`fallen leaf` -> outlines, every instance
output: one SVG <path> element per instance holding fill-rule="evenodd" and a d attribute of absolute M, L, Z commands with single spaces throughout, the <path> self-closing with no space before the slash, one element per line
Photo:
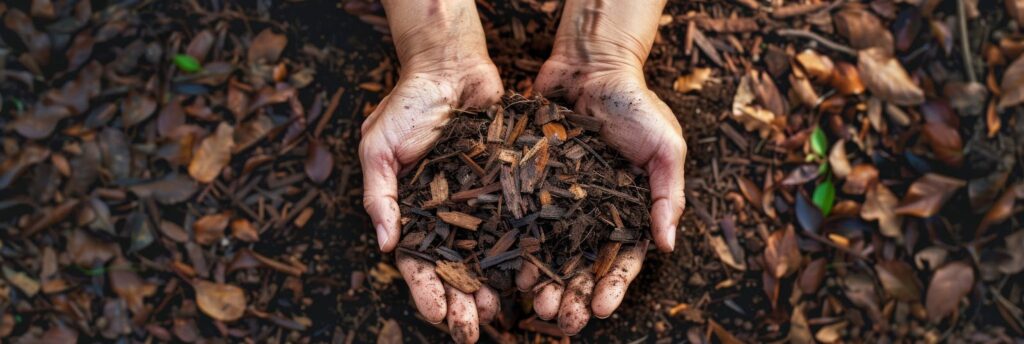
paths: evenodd
<path fill-rule="evenodd" d="M 16 132 L 26 138 L 35 140 L 46 138 L 53 132 L 60 120 L 71 115 L 67 107 L 55 104 L 49 105 L 42 105 L 40 104 L 33 107 L 9 124 Z"/>
<path fill-rule="evenodd" d="M 131 127 L 143 122 L 147 119 L 155 112 L 157 104 L 155 99 L 150 94 L 143 94 L 136 92 L 130 92 L 126 97 L 122 98 L 121 105 L 122 121 L 125 127 Z"/>
<path fill-rule="evenodd" d="M 832 145 L 828 158 L 829 166 L 838 179 L 845 179 L 851 172 L 852 167 L 851 166 L 846 151 L 845 146 L 846 140 L 841 139 Z"/>
<path fill-rule="evenodd" d="M 224 237 L 224 231 L 228 226 L 230 218 L 230 214 L 225 212 L 202 216 L 193 225 L 193 229 L 196 242 L 202 245 L 208 245 L 216 243 Z"/>
<path fill-rule="evenodd" d="M 847 62 L 842 61 L 837 63 L 832 75 L 828 83 L 837 90 L 840 95 L 858 95 L 863 93 L 865 89 L 865 84 L 860 75 L 857 68 L 854 65 Z"/>
<path fill-rule="evenodd" d="M 66 52 L 66 58 L 68 62 L 68 70 L 76 70 L 87 62 L 92 53 L 95 40 L 91 33 L 87 30 L 85 30 L 76 35 L 72 41 Z"/>
<path fill-rule="evenodd" d="M 1024 199 L 1024 184 L 1018 184 L 1006 190 L 993 204 L 991 208 L 986 213 L 982 220 L 979 224 L 977 230 L 977 236 L 980 237 L 990 226 L 1004 222 L 1013 214 L 1016 201 L 1020 199 Z"/>
<path fill-rule="evenodd" d="M 197 280 L 193 285 L 195 289 L 197 304 L 202 312 L 214 319 L 219 321 L 230 322 L 240 319 L 244 315 L 246 308 L 246 298 L 243 289 L 233 285 L 216 283 L 203 280 Z"/>
<path fill-rule="evenodd" d="M 1007 108 L 1021 104 L 1024 100 L 1024 55 L 1021 55 L 1005 70 L 1000 87 L 1002 92 L 999 98 L 998 109 L 1000 113 Z M 1020 7 L 1024 8 L 1024 1 L 1020 0 L 1007 0 L 1008 4 L 1012 2 L 1019 3 Z M 1018 17 L 1018 21 L 1023 20 Z"/>
<path fill-rule="evenodd" d="M 386 319 L 382 325 L 377 337 L 377 344 L 403 344 L 403 336 L 401 327 L 397 321 L 393 319 Z"/>
<path fill-rule="evenodd" d="M 35 279 L 23 272 L 14 270 L 6 266 L 3 266 L 2 270 L 4 278 L 12 285 L 13 285 L 23 292 L 28 298 L 34 297 L 39 291 L 41 287 L 40 283 Z M 3 295 L 5 299 L 8 295 Z"/>
<path fill-rule="evenodd" d="M 249 46 L 247 57 L 249 64 L 272 64 L 276 62 L 286 46 L 288 40 L 285 35 L 275 33 L 272 29 L 268 28 L 262 31 L 256 36 L 252 40 Z"/>
<path fill-rule="evenodd" d="M 921 286 L 915 275 L 917 274 L 908 264 L 902 261 L 881 261 L 875 264 L 875 269 L 884 290 L 891 296 L 901 301 L 914 302 L 920 299 Z"/>
<path fill-rule="evenodd" d="M 802 260 L 795 231 L 792 226 L 787 226 L 786 230 L 778 230 L 772 233 L 768 238 L 764 253 L 764 258 L 766 267 L 776 279 L 781 279 L 795 272 L 799 269 Z"/>
<path fill-rule="evenodd" d="M 919 270 L 934 270 L 941 266 L 945 261 L 949 252 L 944 248 L 936 246 L 930 246 L 916 253 L 914 257 L 915 265 Z"/>
<path fill-rule="evenodd" d="M 877 169 L 873 164 L 863 163 L 853 167 L 844 184 L 841 190 L 845 193 L 859 195 L 864 193 L 878 183 L 879 173 Z"/>
<path fill-rule="evenodd" d="M 732 114 L 735 120 L 743 125 L 747 131 L 757 131 L 763 139 L 770 136 L 777 137 L 781 136 L 781 130 L 776 121 L 776 114 L 754 103 L 757 98 L 755 87 L 757 71 L 751 71 L 751 73 L 745 74 L 741 79 L 733 100 L 732 109 Z"/>
<path fill-rule="evenodd" d="M 195 179 L 203 183 L 210 183 L 218 177 L 222 169 L 230 162 L 232 150 L 234 146 L 233 134 L 234 130 L 232 126 L 223 122 L 218 125 L 216 132 L 202 141 L 192 160 L 189 165 L 189 174 Z"/>
<path fill-rule="evenodd" d="M 186 54 L 194 58 L 199 62 L 203 62 L 214 43 L 216 38 L 210 30 L 202 30 L 191 40 L 185 51 Z"/>
<path fill-rule="evenodd" d="M 823 258 L 818 258 L 808 263 L 800 274 L 797 283 L 801 291 L 806 294 L 816 294 L 825 278 L 826 266 L 827 261 Z"/>
<path fill-rule="evenodd" d="M 712 73 L 712 68 L 694 68 L 690 74 L 678 76 L 673 84 L 673 88 L 676 92 L 685 93 L 702 90 L 704 84 L 710 77 Z"/>
<path fill-rule="evenodd" d="M 745 261 L 736 259 L 733 255 L 729 247 L 725 241 L 721 236 L 713 236 L 709 236 L 709 242 L 721 261 L 731 268 L 741 271 L 745 271 L 747 269 Z"/>
<path fill-rule="evenodd" d="M 962 166 L 964 160 L 963 145 L 962 139 L 958 131 L 954 128 L 941 123 L 926 123 L 923 127 L 922 132 L 925 138 L 930 145 L 937 160 L 950 167 L 958 167 Z"/>
<path fill-rule="evenodd" d="M 887 187 L 879 183 L 868 190 L 860 214 L 863 219 L 871 221 L 876 219 L 879 224 L 879 229 L 882 234 L 888 237 L 895 238 L 902 238 L 902 217 L 895 213 L 895 208 L 898 206 L 899 200 Z"/>
<path fill-rule="evenodd" d="M 101 266 L 114 257 L 120 254 L 120 250 L 118 244 L 114 242 L 106 242 L 95 238 L 83 229 L 77 229 L 72 231 L 68 239 L 67 248 L 67 252 L 75 264 L 81 267 L 90 268 L 96 266 Z"/>
<path fill-rule="evenodd" d="M 176 242 L 181 243 L 186 243 L 189 239 L 189 235 L 182 227 L 175 223 L 163 219 L 158 227 L 161 233 L 166 237 Z"/>
<path fill-rule="evenodd" d="M 819 208 L 818 208 L 804 196 L 804 193 L 798 192 L 795 207 L 798 222 L 803 230 L 812 233 L 817 233 L 824 218 Z"/>
<path fill-rule="evenodd" d="M 947 316 L 955 312 L 962 299 L 971 291 L 975 281 L 974 269 L 966 263 L 959 261 L 953 261 L 936 270 L 929 284 L 925 304 L 930 322 L 937 323 Z"/>
<path fill-rule="evenodd" d="M 801 185 L 814 180 L 820 175 L 820 169 L 819 165 L 811 164 L 805 164 L 794 169 L 782 180 L 781 184 L 785 186 L 794 186 Z"/>
<path fill-rule="evenodd" d="M 826 82 L 832 77 L 835 66 L 831 59 L 824 55 L 822 55 L 815 51 L 810 49 L 806 49 L 795 56 L 795 61 L 810 78 L 812 80 L 816 82 Z"/>
<path fill-rule="evenodd" d="M 820 183 L 815 189 L 812 195 L 812 202 L 822 211 L 822 215 L 826 217 L 830 214 L 834 205 L 836 195 L 835 187 L 831 179 L 826 179 L 825 181 Z"/>
<path fill-rule="evenodd" d="M 310 139 L 308 145 L 307 153 L 304 166 L 307 176 L 315 183 L 323 183 L 330 175 L 334 166 L 334 161 L 333 156 L 329 149 L 317 139 Z"/>
<path fill-rule="evenodd" d="M 160 111 L 157 117 L 157 132 L 163 137 L 169 137 L 180 127 L 186 123 L 185 113 L 181 104 L 182 98 L 178 96 L 174 96 L 168 101 Z"/>
<path fill-rule="evenodd" d="M 145 282 L 134 272 L 131 264 L 125 260 L 119 258 L 112 263 L 108 270 L 108 277 L 110 281 L 110 285 L 116 294 L 127 303 L 129 309 L 136 314 L 145 310 L 145 298 L 154 294 L 157 289 L 155 285 Z"/>
<path fill-rule="evenodd" d="M 804 308 L 802 303 L 793 309 L 790 319 L 790 330 L 787 336 L 787 338 L 790 343 L 801 344 L 813 344 L 815 343 L 810 330 L 803 308 Z"/>
<path fill-rule="evenodd" d="M 130 186 L 129 190 L 141 198 L 146 198 L 151 197 L 162 204 L 176 204 L 190 199 L 198 190 L 198 184 L 194 181 L 180 174 L 174 173 L 159 180 Z"/>
<path fill-rule="evenodd" d="M 893 52 L 894 44 L 894 40 L 892 35 L 889 31 L 875 15 L 871 13 L 869 9 L 863 6 L 845 6 L 842 10 L 838 11 L 834 16 L 835 25 L 838 33 L 849 40 L 851 46 L 856 49 L 861 50 L 871 48 L 878 49 L 888 54 Z"/>
<path fill-rule="evenodd" d="M 906 215 L 925 218 L 935 215 L 955 192 L 967 184 L 961 180 L 933 173 L 929 173 L 924 176 L 916 180 L 909 188 L 907 193 L 904 197 L 899 206 L 895 210 L 895 214 L 900 215 Z"/>
<path fill-rule="evenodd" d="M 240 218 L 231 221 L 232 236 L 240 240 L 247 242 L 255 242 L 259 241 L 259 234 L 257 229 L 249 220 Z"/>
<path fill-rule="evenodd" d="M 839 322 L 821 327 L 815 334 L 815 339 L 823 343 L 835 343 L 840 341 L 842 337 L 842 333 L 848 325 L 848 322 L 844 321 Z"/>
<path fill-rule="evenodd" d="M 28 144 L 19 151 L 17 156 L 8 158 L 0 164 L 0 190 L 5 189 L 29 167 L 45 160 L 50 156 L 50 150 L 34 144 Z"/>
<path fill-rule="evenodd" d="M 884 100 L 898 105 L 909 106 L 921 104 L 925 101 L 924 93 L 920 87 L 914 83 L 910 76 L 897 59 L 877 48 L 869 48 L 858 52 L 858 67 L 860 75 L 866 86 L 874 95 Z"/>

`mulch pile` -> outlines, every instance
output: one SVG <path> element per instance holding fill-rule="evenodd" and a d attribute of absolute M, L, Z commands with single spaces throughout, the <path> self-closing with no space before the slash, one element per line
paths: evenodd
<path fill-rule="evenodd" d="M 426 156 L 416 171 L 400 181 L 403 237 L 398 250 L 437 263 L 437 274 L 447 283 L 467 293 L 478 291 L 483 276 L 489 285 L 506 295 L 514 290 L 515 272 L 527 261 L 537 266 L 543 274 L 543 280 L 561 284 L 584 269 L 591 269 L 598 279 L 607 273 L 623 244 L 634 244 L 649 237 L 648 188 L 645 178 L 631 171 L 629 163 L 596 136 L 605 123 L 592 117 L 580 115 L 541 97 L 528 99 L 513 93 L 484 113 L 456 115 L 444 129 L 445 135 Z"/>
<path fill-rule="evenodd" d="M 174 339 L 182 341 L 248 337 L 257 342 L 303 341 L 370 342 L 378 340 L 441 341 L 447 335 L 418 319 L 391 257 L 381 257 L 361 205 L 361 180 L 356 155 L 360 122 L 396 82 L 398 68 L 380 5 L 375 2 L 260 1 L 242 5 L 217 0 L 185 2 L 36 0 L 0 2 L 0 319 L 0 338 L 10 342 Z M 1024 1 L 898 1 L 767 2 L 744 0 L 733 2 L 670 2 L 645 70 L 650 87 L 671 107 L 683 125 L 690 150 L 687 165 L 687 207 L 675 253 L 651 254 L 615 316 L 592 322 L 579 337 L 586 340 L 730 342 L 871 340 L 991 342 L 1024 335 L 1023 310 L 1024 233 L 1021 228 L 1024 76 Z M 477 1 L 490 48 L 508 89 L 533 100 L 532 80 L 549 51 L 562 6 L 559 1 Z M 470 209 L 447 208 L 481 219 L 476 237 L 460 228 L 443 245 L 429 216 L 417 215 L 425 237 L 436 235 L 423 254 L 442 256 L 461 240 L 478 240 L 475 247 L 456 254 L 482 260 L 511 228 L 508 221 L 492 221 L 496 204 L 486 196 Z M 549 336 L 518 327 L 531 306 L 510 295 L 496 322 L 483 331 L 492 339 L 532 341 Z M 459 157 L 444 171 L 452 186 L 463 175 L 480 183 L 491 167 L 479 156 L 480 176 Z M 419 196 L 406 206 L 420 207 L 438 170 L 419 174 Z M 527 226 L 519 227 L 519 245 L 525 237 L 541 239 Z M 540 251 L 538 260 L 562 264 Z M 526 205 L 523 217 L 543 209 Z"/>

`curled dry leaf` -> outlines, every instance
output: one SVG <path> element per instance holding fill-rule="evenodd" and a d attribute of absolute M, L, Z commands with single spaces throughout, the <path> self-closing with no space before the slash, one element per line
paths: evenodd
<path fill-rule="evenodd" d="M 1003 75 L 1002 81 L 1000 86 L 1002 93 L 999 98 L 999 102 L 997 106 L 1000 112 L 1010 107 L 1015 106 L 1024 102 L 1024 55 L 1021 55 L 1007 68 Z M 1015 2 L 1020 3 L 1024 3 L 1024 1 L 1020 0 L 1008 0 L 1007 3 Z M 1018 5 L 1024 8 L 1024 4 Z M 1023 19 L 1018 18 L 1018 22 Z"/>
<path fill-rule="evenodd" d="M 224 231 L 227 227 L 231 216 L 227 213 L 218 213 L 216 214 L 206 215 L 198 219 L 193 225 L 193 229 L 196 242 L 202 245 L 207 245 L 215 243 L 224 237 Z"/>
<path fill-rule="evenodd" d="M 315 183 L 323 183 L 330 175 L 334 166 L 334 161 L 333 156 L 329 149 L 317 139 L 310 139 L 308 145 L 307 154 L 304 165 L 307 176 Z"/>
<path fill-rule="evenodd" d="M 865 88 L 865 85 L 860 76 L 857 67 L 847 62 L 838 62 L 828 83 L 837 90 L 840 95 L 858 95 L 864 92 Z"/>
<path fill-rule="evenodd" d="M 255 242 L 259 241 L 259 234 L 257 229 L 249 220 L 240 218 L 231 221 L 232 236 L 239 240 L 247 242 Z"/>
<path fill-rule="evenodd" d="M 870 10 L 862 6 L 850 5 L 835 14 L 834 17 L 835 25 L 839 34 L 847 38 L 853 48 L 858 49 L 876 48 L 889 54 L 893 53 L 894 41 L 892 34 Z"/>
<path fill-rule="evenodd" d="M 842 179 L 846 178 L 851 172 L 851 166 L 846 151 L 845 146 L 846 140 L 841 139 L 833 144 L 828 159 L 830 167 L 837 178 Z"/>
<path fill-rule="evenodd" d="M 216 179 L 224 167 L 230 162 L 232 150 L 234 146 L 233 134 L 234 128 L 226 123 L 222 122 L 219 125 L 215 133 L 202 141 L 192 160 L 189 165 L 189 174 L 195 179 L 203 183 L 209 183 Z"/>
<path fill-rule="evenodd" d="M 197 305 L 202 312 L 216 320 L 227 322 L 231 322 L 240 319 L 244 314 L 246 307 L 246 298 L 243 290 L 235 285 L 215 283 L 203 280 L 198 280 L 193 285 L 195 289 Z"/>
<path fill-rule="evenodd" d="M 975 281 L 974 269 L 966 263 L 959 261 L 953 261 L 937 269 L 929 284 L 925 304 L 930 322 L 936 323 L 956 311 L 960 302 L 971 290 Z"/>
<path fill-rule="evenodd" d="M 728 266 L 739 271 L 745 271 L 747 268 L 745 261 L 734 256 L 731 251 L 728 245 L 722 237 L 713 235 L 714 236 L 709 236 L 709 242 L 721 261 Z"/>
<path fill-rule="evenodd" d="M 145 298 L 154 295 L 157 289 L 155 285 L 143 281 L 134 271 L 131 264 L 121 258 L 112 263 L 108 271 L 108 277 L 110 281 L 110 285 L 116 294 L 127 303 L 129 309 L 134 313 L 142 312 L 145 308 Z"/>
<path fill-rule="evenodd" d="M 879 223 L 879 229 L 882 234 L 888 237 L 895 238 L 900 238 L 902 235 L 901 227 L 902 223 L 902 217 L 894 212 L 899 202 L 898 198 L 883 184 L 879 183 L 868 190 L 860 214 L 863 219 L 868 220 L 877 220 Z"/>
<path fill-rule="evenodd" d="M 1001 223 L 1009 218 L 1013 214 L 1016 201 L 1020 199 L 1024 199 L 1024 184 L 1017 184 L 1005 191 L 986 213 L 979 225 L 977 230 L 978 236 L 984 233 L 990 226 Z"/>
<path fill-rule="evenodd" d="M 247 56 L 249 64 L 257 64 L 262 63 L 267 64 L 271 64 L 277 61 L 287 44 L 287 36 L 273 32 L 269 27 L 260 32 L 252 41 L 249 47 Z"/>
<path fill-rule="evenodd" d="M 898 60 L 878 48 L 869 48 L 858 52 L 858 67 L 861 78 L 866 86 L 875 96 L 892 103 L 905 106 L 917 105 L 923 103 L 925 99 L 923 90 L 914 82 Z"/>
<path fill-rule="evenodd" d="M 874 266 L 885 292 L 897 299 L 902 301 L 913 302 L 920 299 L 920 283 L 916 277 L 913 268 L 903 261 L 880 261 Z"/>
<path fill-rule="evenodd" d="M 795 272 L 799 269 L 801 263 L 802 257 L 799 250 L 797 237 L 794 228 L 788 225 L 785 230 L 777 230 L 770 235 L 767 241 L 764 253 L 764 259 L 768 270 L 775 278 L 780 279 L 789 275 Z"/>
<path fill-rule="evenodd" d="M 704 83 L 708 81 L 712 73 L 712 68 L 694 68 L 690 74 L 678 76 L 673 84 L 673 88 L 676 92 L 685 93 L 702 90 Z"/>
<path fill-rule="evenodd" d="M 835 66 L 831 59 L 824 55 L 822 55 L 811 49 L 807 49 L 797 54 L 795 57 L 797 63 L 811 80 L 821 83 L 827 82 L 831 77 L 835 68 Z"/>
<path fill-rule="evenodd" d="M 752 71 L 742 77 L 733 100 L 732 109 L 732 114 L 735 120 L 744 125 L 745 129 L 749 131 L 757 131 L 764 138 L 771 136 L 777 139 L 781 139 L 781 129 L 777 121 L 776 114 L 769 110 L 754 103 L 758 96 L 755 85 L 758 81 L 755 79 L 758 72 Z"/>
<path fill-rule="evenodd" d="M 875 165 L 865 163 L 854 166 L 847 177 L 847 179 L 843 186 L 842 191 L 849 194 L 854 194 L 858 195 L 863 194 L 874 185 L 878 183 L 879 173 Z"/>
<path fill-rule="evenodd" d="M 906 215 L 924 218 L 930 217 L 936 214 L 954 193 L 967 184 L 962 180 L 948 177 L 933 173 L 929 173 L 915 181 L 909 188 L 907 194 L 900 203 L 900 206 L 895 209 L 895 213 L 899 215 Z"/>

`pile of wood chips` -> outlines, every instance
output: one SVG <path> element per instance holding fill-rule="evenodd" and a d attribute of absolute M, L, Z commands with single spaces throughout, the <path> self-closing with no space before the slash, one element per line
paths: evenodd
<path fill-rule="evenodd" d="M 558 284 L 577 273 L 592 268 L 598 279 L 607 272 L 623 244 L 646 244 L 649 236 L 648 179 L 597 137 L 604 123 L 596 118 L 582 115 L 542 98 L 526 98 L 516 93 L 504 97 L 502 106 L 494 105 L 483 114 L 457 114 L 444 129 L 445 135 L 415 170 L 400 181 L 400 188 L 403 238 L 399 248 L 401 252 L 436 262 L 438 275 L 449 284 L 467 293 L 476 291 L 484 281 L 501 292 L 513 288 L 513 273 L 525 260 L 537 265 L 544 276 Z"/>

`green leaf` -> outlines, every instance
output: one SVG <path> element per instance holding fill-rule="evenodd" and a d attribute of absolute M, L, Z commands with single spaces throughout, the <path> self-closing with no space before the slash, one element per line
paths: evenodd
<path fill-rule="evenodd" d="M 816 127 L 811 135 L 811 147 L 813 152 L 817 155 L 822 157 L 826 156 L 828 149 L 828 140 L 824 132 L 820 127 Z"/>
<path fill-rule="evenodd" d="M 814 191 L 812 198 L 812 202 L 822 211 L 823 216 L 828 216 L 831 211 L 835 201 L 835 187 L 830 177 L 818 185 Z"/>
<path fill-rule="evenodd" d="M 194 73 L 199 71 L 202 69 L 201 65 L 198 60 L 191 56 L 186 54 L 176 54 L 173 59 L 173 61 L 178 68 L 183 71 L 189 73 Z"/>

